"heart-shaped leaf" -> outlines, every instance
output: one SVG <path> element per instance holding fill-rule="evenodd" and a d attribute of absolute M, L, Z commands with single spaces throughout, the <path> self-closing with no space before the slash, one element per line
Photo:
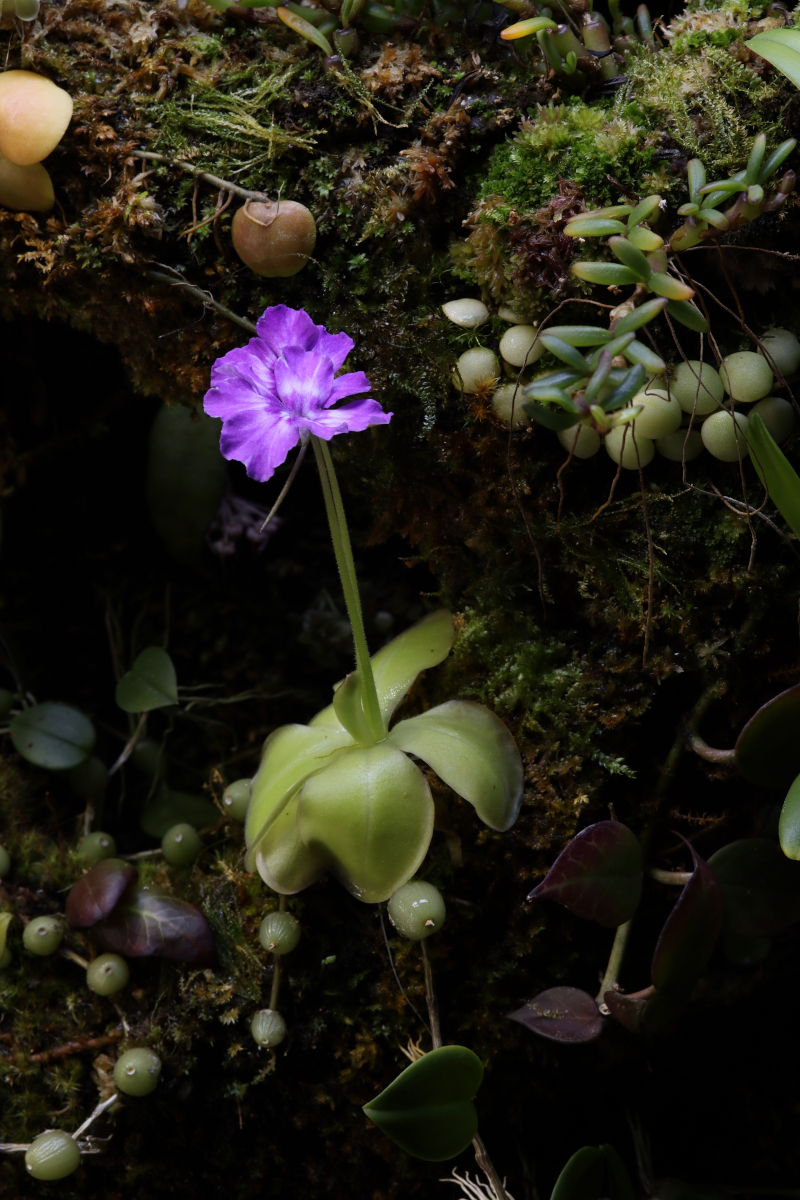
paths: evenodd
<path fill-rule="evenodd" d="M 551 1200 L 628 1200 L 634 1200 L 634 1190 L 622 1160 L 612 1146 L 606 1144 L 599 1147 L 584 1147 L 572 1156 L 560 1174 L 551 1195 Z"/>
<path fill-rule="evenodd" d="M 800 685 L 796 685 L 776 696 L 761 707 L 743 728 L 737 740 L 735 751 L 737 764 L 745 778 L 759 786 L 781 788 L 788 788 L 800 773 L 800 738 L 796 735 L 800 726 Z"/>
<path fill-rule="evenodd" d="M 714 873 L 705 861 L 698 856 L 693 847 L 689 846 L 694 861 L 694 869 L 660 934 L 653 957 L 651 971 L 652 984 L 661 992 L 685 994 L 702 972 L 711 956 L 721 931 L 723 915 L 722 894 Z"/>
<path fill-rule="evenodd" d="M 68 770 L 84 762 L 93 749 L 96 738 L 95 728 L 89 718 L 75 708 L 61 703 L 47 702 L 24 710 L 11 719 L 10 734 L 15 747 L 22 757 L 36 766 L 52 770 Z"/>
<path fill-rule="evenodd" d="M 715 853 L 709 861 L 723 895 L 725 933 L 748 939 L 771 938 L 783 932 L 800 919 L 800 865 L 786 857 L 777 843 L 769 839 L 751 838 L 730 843 Z"/>
<path fill-rule="evenodd" d="M 137 656 L 130 671 L 125 674 L 117 685 L 115 696 L 117 705 L 125 712 L 140 713 L 178 704 L 176 672 L 171 659 L 161 647 L 149 647 Z"/>
<path fill-rule="evenodd" d="M 493 829 L 504 831 L 516 821 L 522 796 L 524 781 L 522 760 L 514 739 L 502 721 L 485 706 L 463 701 L 449 701 L 420 715 L 401 722 L 391 731 L 387 740 L 399 749 L 417 756 L 429 765 L 447 785 L 472 804 L 483 822 Z"/>
<path fill-rule="evenodd" d="M 800 775 L 794 781 L 789 789 L 780 814 L 778 831 L 781 850 L 788 859 L 795 860 L 800 859 Z"/>
<path fill-rule="evenodd" d="M 190 904 L 176 898 L 162 888 L 134 883 L 123 895 L 110 916 L 93 927 L 93 937 L 104 950 L 130 957 L 159 957 L 176 960 L 198 967 L 212 967 L 216 961 L 216 951 L 211 930 L 202 912 Z"/>
<path fill-rule="evenodd" d="M 604 821 L 592 825 L 578 834 L 561 853 L 546 877 L 528 896 L 528 900 L 548 898 L 558 901 L 579 917 L 596 920 L 603 928 L 615 927 L 629 920 L 638 906 L 642 885 L 643 863 L 640 842 L 628 827 L 617 821 Z"/>
<path fill-rule="evenodd" d="M 247 870 L 255 870 L 255 854 L 259 843 L 300 785 L 314 773 L 330 765 L 344 749 L 354 747 L 353 739 L 339 723 L 331 706 L 330 710 L 324 710 L 318 717 L 330 712 L 337 728 L 315 723 L 317 718 L 308 726 L 296 724 L 282 726 L 269 736 L 264 745 L 260 768 L 253 781 L 245 828 L 245 833 L 248 852 L 245 862 Z"/>
<path fill-rule="evenodd" d="M 602 1019 L 596 1002 L 589 994 L 577 988 L 561 986 L 549 989 L 541 993 L 518 1010 L 508 1015 L 508 1019 L 516 1021 L 540 1036 L 553 1041 L 576 1044 L 593 1041 L 602 1034 Z"/>
<path fill-rule="evenodd" d="M 307 780 L 300 794 L 297 812 L 298 831 L 305 846 L 326 863 L 344 886 L 365 903 L 376 903 L 387 899 L 414 874 L 423 860 L 433 832 L 434 807 L 427 781 L 417 767 L 401 752 L 383 743 L 372 747 L 353 749 Z"/>
<path fill-rule="evenodd" d="M 220 819 L 220 812 L 211 801 L 202 796 L 174 791 L 165 784 L 161 784 L 152 799 L 145 805 L 140 818 L 140 826 L 147 835 L 161 839 L 174 824 L 187 823 L 199 829 Z"/>
<path fill-rule="evenodd" d="M 473 1052 L 462 1046 L 446 1046 L 433 1050 L 407 1068 L 378 1096 L 362 1108 L 370 1120 L 407 1153 L 426 1161 L 440 1162 L 454 1157 L 465 1150 L 477 1133 L 478 1123 L 473 1101 L 483 1079 L 483 1065 Z"/>
<path fill-rule="evenodd" d="M 111 913 L 128 887 L 138 879 L 138 872 L 135 866 L 117 858 L 110 858 L 97 863 L 71 889 L 66 900 L 65 913 L 66 919 L 71 928 L 82 929 L 91 927 Z"/>

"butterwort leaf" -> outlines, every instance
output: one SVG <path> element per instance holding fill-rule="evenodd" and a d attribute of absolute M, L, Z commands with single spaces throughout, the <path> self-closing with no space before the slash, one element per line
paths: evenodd
<path fill-rule="evenodd" d="M 433 833 L 434 806 L 426 778 L 407 756 L 385 742 L 368 748 L 355 748 L 309 778 L 300 793 L 297 810 L 297 829 L 304 845 L 317 856 L 352 894 L 366 903 L 378 903 L 389 898 L 395 890 L 409 880 L 422 863 Z"/>
<path fill-rule="evenodd" d="M 796 685 L 779 694 L 762 706 L 746 724 L 737 739 L 735 751 L 737 766 L 748 781 L 764 787 L 788 788 L 800 773 L 800 738 L 797 733 L 800 728 L 800 685 Z"/>
<path fill-rule="evenodd" d="M 155 886 L 134 883 L 125 892 L 109 917 L 93 927 L 93 936 L 102 949 L 129 957 L 157 957 L 177 960 L 196 967 L 212 967 L 216 961 L 216 951 L 211 930 L 203 913 L 192 905 Z"/>
<path fill-rule="evenodd" d="M 117 684 L 115 696 L 117 705 L 125 712 L 141 713 L 178 704 L 176 672 L 171 659 L 161 647 L 149 647 L 138 655 L 131 668 Z"/>
<path fill-rule="evenodd" d="M 52 770 L 68 770 L 82 764 L 91 753 L 97 737 L 92 722 L 80 711 L 68 705 L 55 702 L 46 702 L 28 708 L 14 716 L 10 724 L 10 735 L 15 747 L 22 757 L 36 766 Z"/>
<path fill-rule="evenodd" d="M 800 775 L 793 782 L 789 789 L 782 807 L 779 820 L 778 833 L 781 850 L 788 859 L 796 860 L 800 859 Z"/>
<path fill-rule="evenodd" d="M 482 1082 L 484 1066 L 473 1052 L 462 1046 L 444 1046 L 426 1054 L 406 1069 L 378 1096 L 362 1108 L 370 1120 L 407 1153 L 426 1161 L 440 1162 L 455 1157 L 469 1145 L 477 1132 L 478 1122 L 473 1100 Z"/>
<path fill-rule="evenodd" d="M 708 864 L 715 874 L 723 896 L 725 934 L 747 939 L 771 938 L 785 931 L 800 919 L 800 864 L 788 859 L 777 842 L 762 838 L 751 838 L 737 841 L 724 846 L 711 857 Z"/>
<path fill-rule="evenodd" d="M 97 863 L 72 887 L 67 897 L 65 909 L 66 920 L 70 927 L 76 929 L 90 928 L 109 916 L 129 886 L 138 880 L 138 872 L 135 866 L 117 858 L 110 858 Z"/>
<path fill-rule="evenodd" d="M 722 928 L 723 912 L 722 892 L 713 871 L 703 859 L 699 857 L 693 847 L 687 843 L 692 854 L 694 869 L 660 934 L 652 960 L 651 975 L 653 985 L 662 993 L 685 994 L 702 972 L 711 956 Z"/>
<path fill-rule="evenodd" d="M 560 1174 L 551 1195 L 551 1200 L 628 1200 L 634 1200 L 634 1191 L 627 1171 L 620 1157 L 611 1145 L 606 1144 L 599 1147 L 584 1147 L 572 1156 Z"/>
<path fill-rule="evenodd" d="M 587 993 L 574 987 L 560 986 L 546 990 L 527 1002 L 523 1007 L 508 1015 L 508 1019 L 514 1020 L 544 1038 L 562 1043 L 578 1044 L 593 1041 L 602 1034 L 602 1019 L 596 1001 Z"/>
<path fill-rule="evenodd" d="M 561 853 L 546 877 L 529 895 L 528 899 L 552 899 L 562 904 L 579 917 L 596 920 L 603 928 L 615 927 L 629 920 L 638 906 L 642 887 L 643 863 L 641 847 L 637 838 L 627 826 L 617 821 L 603 821 L 592 825 L 578 834 Z"/>
<path fill-rule="evenodd" d="M 494 830 L 505 831 L 516 822 L 523 792 L 524 776 L 521 755 L 511 734 L 499 717 L 483 705 L 454 699 L 397 724 L 386 740 L 401 750 L 415 755 L 428 764 L 447 785 L 473 805 L 482 821 Z"/>

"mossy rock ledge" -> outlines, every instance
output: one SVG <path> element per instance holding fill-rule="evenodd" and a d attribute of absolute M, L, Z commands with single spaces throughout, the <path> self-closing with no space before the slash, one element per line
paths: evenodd
<path fill-rule="evenodd" d="M 509 10 L 437 5 L 397 20 L 390 36 L 362 31 L 358 57 L 328 56 L 283 23 L 273 8 L 216 10 L 198 0 L 43 0 L 38 17 L 25 23 L 0 4 L 4 66 L 45 74 L 74 98 L 74 120 L 47 162 L 56 206 L 40 215 L 0 208 L 1 408 L 0 686 L 90 714 L 98 731 L 97 755 L 111 765 L 130 732 L 114 703 L 115 675 L 144 647 L 168 643 L 182 689 L 183 715 L 151 715 L 147 736 L 163 742 L 170 789 L 217 803 L 203 827 L 204 850 L 191 866 L 171 867 L 156 855 L 136 860 L 140 879 L 202 910 L 218 947 L 214 968 L 133 957 L 125 990 L 106 998 L 88 990 L 75 959 L 91 953 L 86 934 L 71 931 L 53 956 L 29 956 L 20 942 L 24 922 L 58 912 L 87 865 L 76 852 L 89 802 L 124 856 L 154 849 L 162 834 L 143 831 L 140 811 L 165 797 L 159 770 L 126 765 L 98 803 L 79 795 L 66 776 L 24 763 L 6 736 L 0 761 L 0 837 L 12 869 L 0 880 L 13 963 L 0 973 L 0 1142 L 29 1143 L 46 1128 L 74 1130 L 111 1091 L 116 1058 L 148 1046 L 162 1060 L 153 1093 L 98 1118 L 96 1152 L 54 1183 L 25 1175 L 24 1155 L 0 1152 L 0 1197 L 352 1197 L 379 1200 L 459 1194 L 442 1178 L 452 1167 L 408 1158 L 361 1114 L 361 1110 L 407 1065 L 409 1045 L 428 1049 L 422 952 L 328 877 L 288 900 L 303 936 L 283 961 L 280 1010 L 289 1032 L 275 1048 L 259 1047 L 249 1033 L 254 1013 L 269 1007 L 274 960 L 257 939 L 278 898 L 245 868 L 242 826 L 224 812 L 223 786 L 256 771 L 262 739 L 285 722 L 307 722 L 350 669 L 350 640 L 320 495 L 313 469 L 303 467 L 282 511 L 282 525 L 261 551 L 215 556 L 206 546 L 194 563 L 171 558 L 150 523 L 145 464 L 151 423 L 164 404 L 199 411 L 215 359 L 245 343 L 271 304 L 300 308 L 356 343 L 347 365 L 370 380 L 389 423 L 330 443 L 351 523 L 368 635 L 375 648 L 430 609 L 447 606 L 456 615 L 453 654 L 413 687 L 403 717 L 458 696 L 496 711 L 515 736 L 526 767 L 519 821 L 505 834 L 479 824 L 473 809 L 430 774 L 438 825 L 421 874 L 443 891 L 448 921 L 427 941 L 446 1041 L 468 1046 L 483 1060 L 480 1131 L 514 1200 L 548 1196 L 566 1159 L 583 1145 L 615 1144 L 633 1175 L 651 1143 L 655 1177 L 636 1194 L 664 1196 L 654 1180 L 690 1179 L 699 1189 L 669 1195 L 718 1196 L 714 1189 L 794 1186 L 800 1161 L 781 1021 L 767 1007 L 797 987 L 797 931 L 776 938 L 770 957 L 751 969 L 729 965 L 718 950 L 682 1018 L 651 1039 L 613 1026 L 589 1046 L 560 1046 L 506 1020 L 507 1014 L 549 986 L 574 985 L 595 995 L 614 934 L 547 902 L 525 900 L 575 832 L 612 814 L 640 834 L 660 812 L 651 852 L 654 865 L 686 871 L 688 858 L 676 833 L 706 857 L 735 838 L 776 836 L 775 794 L 743 782 L 731 769 L 675 750 L 687 717 L 707 697 L 702 736 L 730 747 L 743 724 L 770 697 L 800 681 L 797 541 L 764 495 L 751 464 L 723 463 L 705 455 L 685 465 L 658 456 L 643 472 L 621 471 L 605 452 L 571 464 L 553 432 L 531 423 L 512 430 L 494 414 L 490 388 L 466 396 L 452 382 L 455 360 L 476 344 L 496 349 L 507 326 L 501 308 L 533 323 L 603 323 L 621 291 L 582 284 L 571 267 L 605 253 L 599 244 L 566 237 L 565 220 L 580 212 L 658 192 L 664 200 L 655 227 L 665 238 L 680 225 L 688 162 L 700 157 L 711 180 L 744 169 L 754 137 L 764 131 L 771 147 L 800 132 L 794 86 L 745 47 L 749 36 L 790 20 L 779 6 L 713 1 L 668 10 L 652 44 L 630 37 L 618 55 L 618 76 L 577 88 L 543 63 L 535 38 L 513 43 L 498 37 Z M 710 337 L 723 355 L 752 347 L 744 327 L 800 330 L 800 206 L 792 195 L 781 211 L 702 245 L 681 260 L 712 320 Z M 288 279 L 257 276 L 238 260 L 230 220 L 243 201 L 194 170 L 311 210 L 318 238 L 309 264 Z M 629 991 L 648 985 L 653 946 L 676 895 L 648 885 L 624 969 Z M 660 317 L 648 328 L 669 365 L 698 356 L 699 336 Z M 225 494 L 268 509 L 285 475 L 254 485 L 234 463 Z M 479 328 L 464 330 L 442 315 L 449 299 L 481 298 L 491 314 Z M 585 0 L 569 0 L 570 19 L 580 23 Z M 799 434 L 783 445 L 796 466 Z"/>

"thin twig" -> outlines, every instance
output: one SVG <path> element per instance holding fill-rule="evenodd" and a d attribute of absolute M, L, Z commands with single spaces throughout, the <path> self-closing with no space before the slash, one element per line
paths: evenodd
<path fill-rule="evenodd" d="M 135 730 L 115 762 L 109 770 L 109 777 L 113 776 L 125 763 L 133 752 L 145 729 L 148 713 L 142 713 Z"/>
<path fill-rule="evenodd" d="M 155 152 L 145 151 L 136 151 L 135 157 L 164 163 L 165 165 L 191 172 L 198 179 L 245 199 L 269 203 L 270 199 L 265 193 L 253 191 L 204 171 L 188 162 L 180 160 L 171 160 L 166 156 Z"/>
<path fill-rule="evenodd" d="M 260 532 L 264 531 L 277 512 L 283 502 L 291 487 L 304 458 L 308 448 L 309 442 L 305 441 L 302 445 L 293 465 L 288 478 L 277 499 L 268 514 L 260 528 Z"/>
<path fill-rule="evenodd" d="M 438 1005 L 434 986 L 430 960 L 427 949 L 426 940 L 422 939 L 420 943 L 423 958 L 426 998 L 430 1023 L 431 1036 L 434 1050 L 442 1047 Z"/>
<path fill-rule="evenodd" d="M 214 299 L 209 292 L 205 291 L 190 284 L 180 276 L 176 278 L 156 271 L 146 270 L 144 273 L 145 277 L 159 283 L 163 283 L 184 290 L 204 305 L 213 309 L 229 320 L 243 328 L 253 335 L 257 334 L 257 328 L 255 324 L 240 316 Z"/>

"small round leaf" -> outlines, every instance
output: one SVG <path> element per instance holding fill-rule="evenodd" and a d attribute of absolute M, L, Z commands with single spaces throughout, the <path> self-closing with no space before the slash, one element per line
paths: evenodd
<path fill-rule="evenodd" d="M 83 713 L 72 707 L 61 703 L 48 702 L 25 709 L 15 716 L 10 724 L 10 734 L 16 748 L 22 757 L 36 766 L 53 770 L 68 770 L 84 762 L 94 747 L 96 735 L 92 722 Z"/>

